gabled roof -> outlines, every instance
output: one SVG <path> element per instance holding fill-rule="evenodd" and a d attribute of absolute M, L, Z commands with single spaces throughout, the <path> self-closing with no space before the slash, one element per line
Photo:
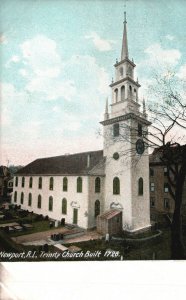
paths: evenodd
<path fill-rule="evenodd" d="M 121 214 L 121 210 L 114 209 L 110 209 L 112 210 L 107 211 L 100 215 L 98 216 L 103 219 L 107 219 L 107 220 L 112 218 L 118 215 L 119 214 Z"/>
<path fill-rule="evenodd" d="M 92 151 L 67 155 L 45 158 L 41 158 L 34 161 L 17 171 L 16 175 L 86 175 L 91 174 L 91 170 L 95 168 L 98 164 L 97 174 L 96 173 L 96 168 L 93 174 L 99 175 L 104 175 L 103 151 L 104 150 Z"/>

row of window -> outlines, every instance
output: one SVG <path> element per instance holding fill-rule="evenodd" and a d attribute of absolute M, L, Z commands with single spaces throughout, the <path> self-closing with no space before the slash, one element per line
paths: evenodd
<path fill-rule="evenodd" d="M 95 217 L 97 217 L 100 213 L 100 202 L 101 201 L 97 200 L 95 202 L 94 212 L 95 210 Z M 62 214 L 67 214 L 67 200 L 68 199 L 64 198 L 62 200 Z M 53 211 L 53 198 L 51 195 L 49 198 L 48 205 L 48 209 L 49 211 Z M 41 209 L 42 207 L 42 196 L 40 195 L 38 195 L 37 204 L 37 208 Z M 28 206 L 32 207 L 32 195 L 33 194 L 29 193 L 28 198 Z M 22 192 L 21 195 L 20 202 L 23 206 L 24 202 L 24 193 Z M 16 204 L 17 200 L 17 191 L 15 191 L 14 194 L 14 201 Z"/>
<path fill-rule="evenodd" d="M 164 176 L 168 176 L 168 171 L 167 167 L 164 167 L 163 172 L 164 170 Z M 154 175 L 154 169 L 152 168 L 150 168 L 150 176 L 153 177 Z"/>
<path fill-rule="evenodd" d="M 95 182 L 95 193 L 100 193 L 101 191 L 101 179 L 98 177 L 96 177 Z M 78 177 L 77 180 L 77 191 L 78 193 L 82 193 L 83 187 L 83 181 L 81 177 Z M 62 186 L 63 191 L 68 191 L 68 179 L 69 178 L 65 177 L 63 179 L 63 188 Z M 49 190 L 53 190 L 54 188 L 54 178 L 52 177 L 50 177 L 49 182 Z M 38 188 L 41 189 L 42 189 L 42 177 L 39 177 L 38 182 Z M 33 186 L 33 179 L 31 176 L 29 179 L 29 188 L 32 188 Z M 25 187 L 25 177 L 22 177 L 21 180 L 21 186 L 24 187 Z M 18 177 L 16 177 L 15 180 L 15 185 L 17 188 L 18 184 Z"/>
<path fill-rule="evenodd" d="M 118 177 L 115 177 L 113 180 L 113 194 L 115 195 L 120 194 L 120 181 Z M 140 177 L 138 180 L 138 195 L 142 196 L 143 194 L 143 178 Z"/>
<path fill-rule="evenodd" d="M 164 209 L 170 209 L 170 199 L 166 198 L 164 198 Z M 153 208 L 155 208 L 155 199 L 156 198 L 152 197 L 150 199 L 150 206 Z"/>
<path fill-rule="evenodd" d="M 120 135 L 120 127 L 119 123 L 115 123 L 113 126 L 113 136 L 116 137 Z M 142 124 L 138 123 L 137 134 L 140 138 L 141 137 L 143 133 L 143 131 Z"/>
<path fill-rule="evenodd" d="M 117 177 L 116 176 L 113 180 L 113 194 L 115 195 L 119 195 L 120 193 L 120 179 Z M 99 177 L 98 176 L 95 180 L 95 191 L 96 193 L 100 193 L 101 187 L 101 181 Z M 138 183 L 138 193 L 139 195 L 143 195 L 143 178 L 139 178 Z M 83 178 L 79 177 L 77 179 L 77 192 L 82 192 L 82 179 Z M 68 180 L 65 176 L 65 178 L 63 178 L 63 191 L 67 191 L 68 187 Z M 53 190 L 53 177 L 50 178 L 50 182 L 49 189 L 52 190 Z M 41 178 L 42 180 L 41 176 L 39 179 Z M 51 180 L 52 178 L 52 182 Z"/>
<path fill-rule="evenodd" d="M 114 91 L 114 93 L 115 103 L 119 101 L 121 101 L 125 100 L 125 86 L 123 86 L 125 85 L 121 86 L 120 93 L 120 100 L 119 97 L 119 91 L 117 87 Z M 129 85 L 129 97 L 132 97 L 132 87 L 133 86 Z M 135 99 L 137 99 L 137 92 L 135 88 L 134 87 L 133 94 Z"/>
<path fill-rule="evenodd" d="M 155 183 L 154 182 L 150 182 L 150 192 L 154 192 L 155 190 Z M 167 193 L 169 192 L 169 184 L 168 183 L 164 183 L 164 192 Z"/>

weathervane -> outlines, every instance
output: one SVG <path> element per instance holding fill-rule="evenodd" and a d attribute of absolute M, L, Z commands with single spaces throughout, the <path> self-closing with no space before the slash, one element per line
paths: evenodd
<path fill-rule="evenodd" d="M 126 11 L 127 5 L 126 5 L 128 0 L 125 0 L 124 3 L 124 23 L 127 23 L 126 18 Z"/>

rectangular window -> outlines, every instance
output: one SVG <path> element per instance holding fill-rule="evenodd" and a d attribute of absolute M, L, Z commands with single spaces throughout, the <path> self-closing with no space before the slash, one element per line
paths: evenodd
<path fill-rule="evenodd" d="M 16 177 L 15 180 L 15 185 L 17 188 L 18 184 L 18 177 Z"/>
<path fill-rule="evenodd" d="M 154 176 L 154 169 L 150 168 L 150 176 Z"/>
<path fill-rule="evenodd" d="M 150 199 L 150 205 L 152 208 L 155 207 L 155 199 L 156 198 L 152 197 Z"/>
<path fill-rule="evenodd" d="M 167 167 L 164 167 L 164 176 L 168 176 L 168 171 Z"/>
<path fill-rule="evenodd" d="M 164 192 L 167 193 L 169 192 L 169 187 L 168 183 L 164 183 Z"/>
<path fill-rule="evenodd" d="M 113 125 L 113 136 L 115 137 L 119 136 L 119 123 L 117 123 Z"/>
<path fill-rule="evenodd" d="M 170 202 L 168 198 L 164 198 L 164 208 L 166 209 L 170 209 Z"/>
<path fill-rule="evenodd" d="M 150 185 L 150 191 L 153 192 L 155 191 L 155 186 L 154 182 L 151 182 Z"/>

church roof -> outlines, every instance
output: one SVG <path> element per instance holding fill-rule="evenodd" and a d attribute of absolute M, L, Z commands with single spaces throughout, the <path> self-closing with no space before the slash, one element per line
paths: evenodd
<path fill-rule="evenodd" d="M 118 215 L 119 214 L 121 214 L 121 210 L 113 209 L 110 210 L 105 212 L 99 216 L 99 217 L 103 219 L 107 219 L 107 220 L 112 218 Z"/>
<path fill-rule="evenodd" d="M 41 158 L 34 161 L 22 168 L 15 174 L 18 175 L 104 175 L 104 164 L 103 149 L 98 151 L 92 151 L 67 155 L 57 156 L 55 157 Z"/>

